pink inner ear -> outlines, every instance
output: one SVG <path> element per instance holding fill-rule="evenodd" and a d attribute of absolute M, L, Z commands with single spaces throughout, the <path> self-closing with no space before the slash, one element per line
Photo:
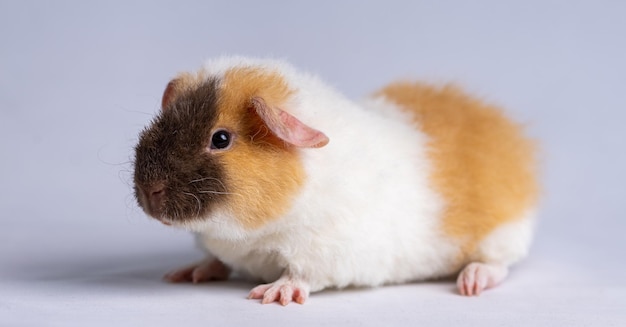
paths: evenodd
<path fill-rule="evenodd" d="M 279 114 L 280 120 L 283 124 L 287 133 L 284 137 L 279 134 L 279 137 L 292 144 L 299 147 L 310 147 L 317 148 L 325 146 L 329 142 L 329 138 L 323 133 L 306 125 L 293 116 L 284 111 L 280 110 Z"/>
<path fill-rule="evenodd" d="M 272 110 L 261 98 L 253 98 L 252 101 L 256 111 L 271 131 L 281 139 L 295 146 L 300 147 L 317 148 L 325 146 L 329 142 L 329 138 L 323 133 L 306 125 L 293 116 L 286 112 L 279 109 Z"/>

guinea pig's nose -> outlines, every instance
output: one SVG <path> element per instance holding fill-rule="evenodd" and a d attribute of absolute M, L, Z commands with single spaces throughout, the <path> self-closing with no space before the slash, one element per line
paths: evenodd
<path fill-rule="evenodd" d="M 145 187 L 143 190 L 145 194 L 146 194 L 149 214 L 150 214 L 156 218 L 160 218 L 162 214 L 163 209 L 163 205 L 165 201 L 166 192 L 165 190 L 165 186 L 161 184 L 157 184 L 149 187 Z"/>

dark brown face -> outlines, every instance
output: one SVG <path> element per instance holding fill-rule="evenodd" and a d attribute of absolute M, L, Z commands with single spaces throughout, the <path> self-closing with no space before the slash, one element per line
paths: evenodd
<path fill-rule="evenodd" d="M 176 99 L 165 106 L 161 112 L 152 122 L 150 126 L 143 130 L 135 150 L 135 169 L 134 173 L 135 193 L 139 206 L 149 215 L 165 222 L 182 222 L 208 215 L 214 206 L 224 200 L 228 191 L 228 183 L 218 157 L 211 154 L 211 149 L 216 150 L 226 149 L 234 137 L 227 131 L 216 131 L 215 123 L 217 119 L 217 81 L 210 80 L 196 88 L 182 91 Z"/>

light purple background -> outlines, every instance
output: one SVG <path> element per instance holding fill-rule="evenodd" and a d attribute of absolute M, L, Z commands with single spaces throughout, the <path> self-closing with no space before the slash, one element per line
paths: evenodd
<path fill-rule="evenodd" d="M 455 1 L 323 1 L 313 2 L 283 1 L 1 1 L 0 6 L 0 325 L 157 325 L 216 326 L 240 324 L 317 326 L 344 325 L 463 325 L 605 326 L 626 324 L 626 209 L 626 1 Z M 305 306 L 264 306 L 244 299 L 252 283 L 230 282 L 198 286 L 167 285 L 159 280 L 163 272 L 201 257 L 186 232 L 170 229 L 150 220 L 136 207 L 131 191 L 132 151 L 138 133 L 158 109 L 164 85 L 179 71 L 197 69 L 205 59 L 223 54 L 280 57 L 318 75 L 351 98 L 359 98 L 396 78 L 424 79 L 437 82 L 454 81 L 490 102 L 504 106 L 512 116 L 528 125 L 529 134 L 541 141 L 544 193 L 535 245 L 530 258 L 516 268 L 504 285 L 477 298 L 455 296 L 451 281 L 315 294 Z"/>

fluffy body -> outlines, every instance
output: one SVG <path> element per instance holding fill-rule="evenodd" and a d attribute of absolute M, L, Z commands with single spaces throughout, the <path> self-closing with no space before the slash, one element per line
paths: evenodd
<path fill-rule="evenodd" d="M 309 293 L 331 287 L 370 286 L 423 280 L 447 276 L 462 271 L 458 283 L 461 294 L 473 295 L 500 282 L 506 275 L 507 267 L 525 256 L 530 246 L 535 196 L 531 145 L 522 136 L 517 126 L 502 117 L 499 111 L 461 93 L 415 83 L 402 92 L 430 92 L 445 96 L 444 102 L 430 101 L 428 110 L 438 110 L 441 105 L 500 117 L 488 123 L 504 125 L 486 127 L 507 131 L 502 140 L 474 141 L 469 148 L 449 147 L 438 153 L 441 137 L 457 131 L 465 131 L 453 116 L 438 122 L 439 132 L 432 132 L 426 127 L 423 104 L 407 101 L 387 88 L 359 103 L 349 101 L 311 75 L 300 73 L 283 62 L 231 57 L 207 62 L 195 79 L 217 78 L 225 89 L 235 84 L 223 81 L 234 69 L 251 69 L 278 77 L 290 89 L 271 102 L 307 125 L 324 132 L 331 142 L 320 148 L 291 148 L 296 168 L 285 169 L 283 174 L 269 180 L 263 190 L 233 189 L 231 197 L 238 198 L 236 205 L 214 207 L 210 217 L 170 223 L 193 231 L 200 246 L 207 251 L 207 260 L 198 266 L 206 270 L 209 262 L 218 260 L 234 270 L 269 284 L 256 287 L 249 296 L 269 302 L 276 300 L 284 305 L 293 299 L 302 304 Z M 524 181 L 508 178 L 494 179 L 483 173 L 474 174 L 473 167 L 455 167 L 455 172 L 472 175 L 471 181 L 481 188 L 463 187 L 442 187 L 440 161 L 462 152 L 474 166 L 481 163 L 468 158 L 466 152 L 481 156 L 501 156 L 511 173 Z M 269 209 L 251 219 L 241 208 L 250 192 L 268 192 L 270 200 L 262 201 Z M 494 188 L 502 194 L 491 201 L 475 193 L 490 187 L 484 183 L 506 183 Z M 513 158 L 501 152 L 510 144 L 523 146 Z M 248 174 L 263 176 L 265 168 L 250 165 Z M 478 137 L 493 137 L 488 133 L 471 135 L 460 135 L 460 139 Z M 497 208 L 503 198 L 511 204 L 505 211 Z M 488 163 L 498 168 L 497 157 Z M 203 280 L 196 272 L 192 280 Z M 247 163 L 233 163 L 239 169 Z M 520 190 L 517 184 L 531 185 Z M 446 115 L 456 115 L 453 108 Z M 472 124 L 471 119 L 460 124 Z M 188 266 L 185 271 L 194 274 Z"/>

